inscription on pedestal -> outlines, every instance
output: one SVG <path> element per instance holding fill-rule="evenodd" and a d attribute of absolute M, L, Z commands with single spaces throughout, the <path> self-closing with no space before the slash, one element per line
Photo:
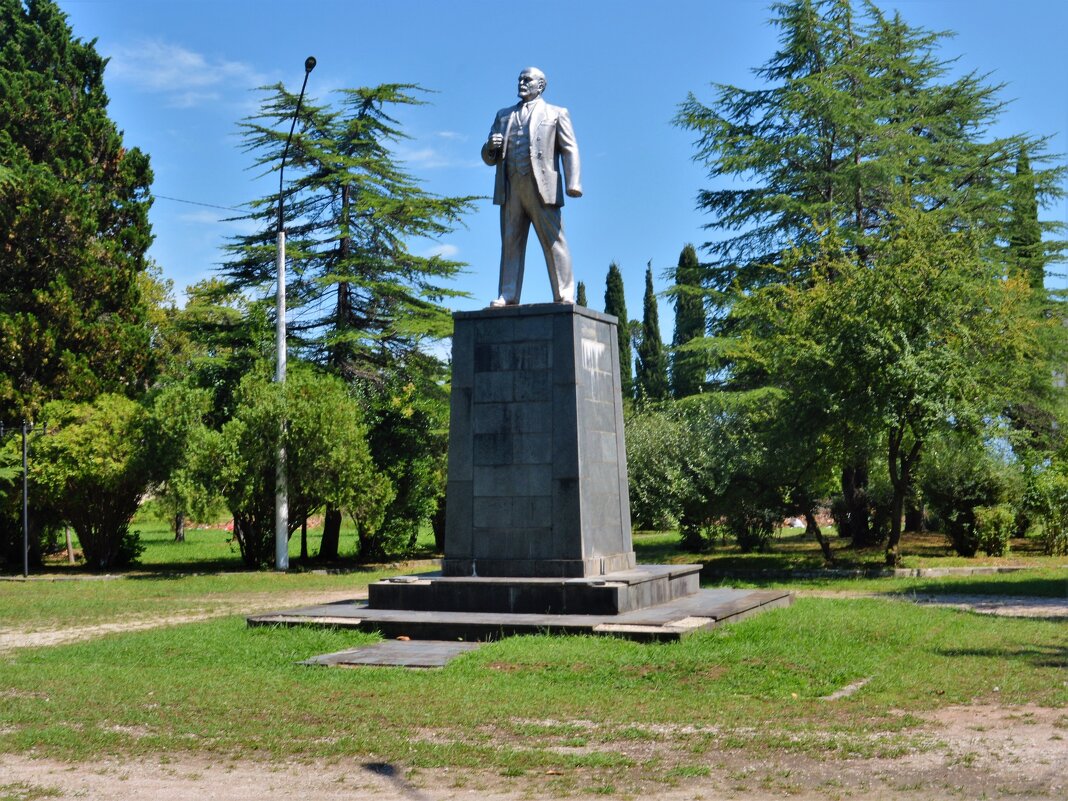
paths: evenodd
<path fill-rule="evenodd" d="M 583 577 L 634 567 L 630 522 L 615 318 L 572 305 L 540 304 L 455 314 L 444 573 L 448 575 Z"/>

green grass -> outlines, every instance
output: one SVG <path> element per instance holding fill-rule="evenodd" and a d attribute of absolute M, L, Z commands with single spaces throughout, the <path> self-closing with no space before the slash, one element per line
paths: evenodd
<path fill-rule="evenodd" d="M 994 618 L 877 600 L 801 599 L 795 605 L 674 644 L 646 645 L 608 638 L 528 636 L 487 645 L 434 672 L 386 668 L 346 670 L 301 667 L 297 660 L 374 640 L 372 635 L 328 630 L 248 628 L 238 616 L 161 630 L 113 635 L 69 646 L 20 650 L 0 656 L 0 752 L 27 752 L 62 759 L 202 752 L 222 756 L 314 758 L 353 755 L 418 767 L 452 766 L 516 771 L 578 768 L 607 772 L 635 767 L 626 745 L 642 738 L 673 743 L 685 757 L 657 769 L 665 782 L 699 769 L 711 749 L 744 747 L 754 753 L 787 750 L 833 758 L 861 755 L 890 757 L 920 745 L 913 735 L 917 713 L 948 704 L 987 702 L 1057 706 L 1068 703 L 1063 671 L 1068 667 L 1068 633 L 1062 623 Z M 818 699 L 843 686 L 869 676 L 872 680 L 855 696 L 831 703 Z"/>
<path fill-rule="evenodd" d="M 176 542 L 171 524 L 148 515 L 137 515 L 129 528 L 137 533 L 144 550 L 133 568 L 133 572 L 210 572 L 246 570 L 237 543 L 222 522 L 206 527 L 186 527 L 184 542 Z M 289 544 L 290 567 L 297 570 L 330 567 L 319 563 L 315 558 L 319 550 L 323 530 L 321 522 L 308 529 L 308 563 L 300 562 L 301 535 L 299 530 L 292 534 Z M 61 553 L 49 557 L 44 570 L 33 570 L 34 574 L 67 575 L 85 572 L 86 568 L 80 561 L 74 565 L 68 565 L 65 548 Z M 338 551 L 346 567 L 354 568 L 353 556 L 357 550 L 357 537 L 353 526 L 347 522 L 342 524 Z M 434 556 L 433 532 L 427 527 L 420 532 L 414 551 L 404 558 L 425 558 Z M 80 545 L 72 532 L 72 542 L 77 553 Z"/>
<path fill-rule="evenodd" d="M 767 553 L 742 553 L 733 542 L 717 542 L 701 552 L 686 552 L 679 549 L 677 532 L 633 532 L 634 549 L 640 563 L 700 563 L 705 565 L 707 574 L 756 576 L 762 573 L 775 574 L 821 571 L 827 568 L 818 544 L 800 529 L 783 528 L 772 538 Z M 956 555 L 942 534 L 907 532 L 902 537 L 903 567 L 914 568 L 1001 566 L 1068 566 L 1068 557 L 1050 557 L 1042 555 L 1039 543 L 1033 538 L 1017 538 L 1012 541 L 1009 554 L 1003 557 L 989 557 L 982 554 L 969 558 Z M 885 554 L 882 546 L 864 549 L 853 549 L 847 540 L 839 540 L 831 529 L 827 530 L 835 559 L 834 569 L 844 571 L 882 571 L 885 567 Z"/>

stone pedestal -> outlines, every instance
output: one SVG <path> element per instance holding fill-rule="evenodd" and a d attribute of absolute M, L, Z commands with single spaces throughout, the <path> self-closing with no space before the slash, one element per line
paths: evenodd
<path fill-rule="evenodd" d="M 636 567 L 631 538 L 616 318 L 568 304 L 538 304 L 455 313 L 444 572 L 445 576 L 570 578 L 600 576 Z"/>

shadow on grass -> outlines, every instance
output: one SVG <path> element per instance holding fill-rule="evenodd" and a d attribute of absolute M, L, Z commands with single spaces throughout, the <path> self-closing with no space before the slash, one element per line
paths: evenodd
<path fill-rule="evenodd" d="M 1046 645 L 1034 645 L 1016 648 L 954 648 L 938 649 L 934 652 L 941 656 L 950 657 L 973 657 L 988 658 L 1000 660 L 1017 660 L 1027 662 L 1032 668 L 1068 668 L 1068 646 Z"/>
<path fill-rule="evenodd" d="M 891 594 L 904 596 L 917 595 L 951 595 L 958 594 L 1033 597 L 1068 599 L 1068 577 L 1042 576 L 1034 577 L 1014 576 L 1010 579 L 1003 577 L 999 579 L 984 579 L 971 576 L 964 581 L 948 581 L 944 579 L 909 583 L 908 587 Z"/>

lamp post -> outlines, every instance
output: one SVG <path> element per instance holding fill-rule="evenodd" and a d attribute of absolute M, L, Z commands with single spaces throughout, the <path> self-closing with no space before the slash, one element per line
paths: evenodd
<path fill-rule="evenodd" d="M 279 174 L 277 251 L 276 330 L 276 383 L 284 384 L 286 376 L 286 313 L 285 238 L 283 207 L 283 178 L 285 162 L 298 117 L 310 73 L 316 65 L 316 58 L 309 56 L 305 62 L 305 75 L 288 137 L 283 152 Z M 288 545 L 288 487 L 284 436 L 285 430 L 285 420 L 283 419 L 276 464 L 275 532 L 276 538 L 276 570 L 287 571 L 289 566 Z"/>

